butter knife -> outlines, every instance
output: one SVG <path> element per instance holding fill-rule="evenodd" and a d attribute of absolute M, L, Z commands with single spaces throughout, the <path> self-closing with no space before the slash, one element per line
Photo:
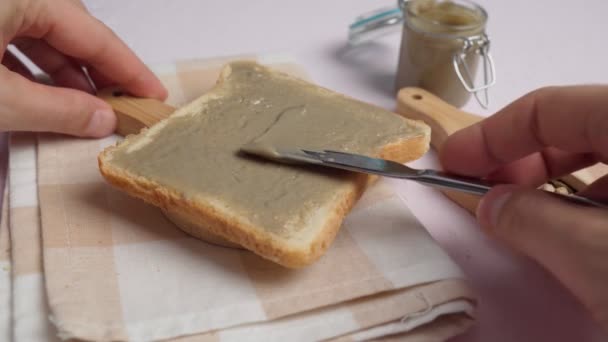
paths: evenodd
<path fill-rule="evenodd" d="M 261 148 L 253 145 L 242 147 L 243 152 L 274 161 L 292 164 L 310 164 L 339 169 L 394 178 L 412 180 L 425 185 L 440 188 L 455 190 L 476 195 L 485 195 L 493 186 L 498 184 L 479 179 L 458 176 L 435 170 L 427 169 L 415 169 L 393 161 L 338 151 L 326 150 L 293 149 L 285 148 Z M 547 191 L 548 193 L 576 203 L 608 209 L 608 205 L 597 202 L 581 196 L 570 194 L 566 195 Z"/>

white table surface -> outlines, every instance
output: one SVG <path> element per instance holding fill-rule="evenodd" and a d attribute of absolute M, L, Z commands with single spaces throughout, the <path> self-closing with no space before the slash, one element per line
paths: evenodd
<path fill-rule="evenodd" d="M 209 57 L 250 53 L 279 53 L 294 56 L 317 83 L 348 95 L 389 108 L 395 108 L 392 87 L 399 51 L 399 34 L 384 38 L 361 49 L 349 52 L 345 48 L 347 26 L 355 16 L 378 7 L 395 5 L 396 1 L 335 0 L 294 1 L 114 0 L 89 0 L 85 2 L 93 14 L 113 29 L 148 65 L 162 64 L 180 59 Z M 478 325 L 455 341 L 605 341 L 608 337 L 599 331 L 572 297 L 546 272 L 525 258 L 517 256 L 486 237 L 480 232 L 473 218 L 433 190 L 409 183 L 394 182 L 415 214 L 439 242 L 462 267 L 480 297 Z M 470 102 L 464 109 L 483 115 L 493 112 L 532 89 L 547 85 L 605 82 L 608 78 L 608 47 L 605 36 L 608 31 L 608 2 L 600 0 L 569 1 L 479 0 L 489 13 L 488 31 L 492 40 L 492 51 L 497 67 L 498 82 L 491 92 L 491 108 L 483 112 L 476 103 Z M 413 164 L 419 166 L 436 166 L 435 156 L 431 153 Z"/>

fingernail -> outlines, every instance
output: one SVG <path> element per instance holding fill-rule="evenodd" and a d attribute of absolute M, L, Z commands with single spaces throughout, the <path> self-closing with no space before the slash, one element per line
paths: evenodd
<path fill-rule="evenodd" d="M 484 227 L 488 228 L 493 228 L 497 227 L 500 214 L 505 204 L 512 195 L 512 190 L 507 188 L 501 188 L 487 194 L 482 200 L 480 204 L 477 209 L 477 215 L 481 222 Z"/>
<path fill-rule="evenodd" d="M 137 79 L 136 83 L 137 89 L 147 89 L 140 94 L 141 96 L 155 98 L 159 100 L 165 100 L 168 95 L 168 91 L 156 76 L 150 72 L 148 73 L 144 73 Z"/>
<path fill-rule="evenodd" d="M 498 219 L 500 214 L 501 213 L 505 203 L 511 196 L 511 192 L 507 192 L 503 194 L 494 199 L 490 204 L 490 208 L 489 217 L 492 227 L 497 227 L 498 223 Z"/>
<path fill-rule="evenodd" d="M 102 110 L 97 110 L 93 113 L 85 130 L 84 135 L 92 137 L 102 137 L 106 136 L 110 134 L 114 131 L 116 123 L 116 117 L 114 113 L 110 110 L 106 109 L 100 109 Z"/>

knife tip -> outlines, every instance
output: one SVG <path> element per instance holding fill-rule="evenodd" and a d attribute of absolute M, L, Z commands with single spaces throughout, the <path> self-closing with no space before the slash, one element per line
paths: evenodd
<path fill-rule="evenodd" d="M 269 144 L 260 143 L 256 142 L 252 142 L 242 146 L 239 151 L 246 154 L 261 157 L 267 159 L 277 160 L 281 158 L 281 154 L 279 152 L 276 147 Z"/>

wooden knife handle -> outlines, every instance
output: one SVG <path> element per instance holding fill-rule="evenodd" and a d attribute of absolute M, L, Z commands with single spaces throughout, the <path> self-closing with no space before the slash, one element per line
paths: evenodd
<path fill-rule="evenodd" d="M 435 150 L 439 150 L 448 136 L 461 129 L 481 121 L 482 117 L 465 112 L 448 104 L 430 92 L 419 88 L 408 87 L 400 90 L 397 97 L 397 112 L 408 118 L 425 121 L 432 129 L 431 145 Z M 596 165 L 576 172 L 558 179 L 578 192 L 594 181 L 608 173 L 608 165 L 602 164 Z M 481 197 L 447 190 L 443 193 L 451 199 L 469 211 L 474 213 Z"/>
<path fill-rule="evenodd" d="M 131 96 L 115 88 L 110 88 L 102 90 L 98 93 L 98 97 L 104 100 L 110 104 L 117 116 L 117 121 L 116 133 L 124 136 L 139 133 L 142 128 L 149 127 L 172 114 L 175 110 L 175 108 L 158 100 L 147 98 L 140 98 Z"/>
<path fill-rule="evenodd" d="M 431 144 L 434 149 L 439 150 L 449 135 L 463 128 L 471 125 L 482 120 L 484 118 L 460 110 L 445 102 L 433 94 L 425 90 L 417 88 L 403 88 L 398 92 L 397 112 L 409 118 L 423 121 L 431 127 L 432 136 L 431 139 Z"/>

